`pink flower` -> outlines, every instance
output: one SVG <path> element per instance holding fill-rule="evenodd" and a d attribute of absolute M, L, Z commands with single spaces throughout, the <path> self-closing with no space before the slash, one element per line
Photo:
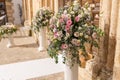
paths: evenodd
<path fill-rule="evenodd" d="M 69 26 L 73 25 L 72 24 L 72 22 L 70 18 L 69 20 L 67 20 L 66 24 Z"/>
<path fill-rule="evenodd" d="M 61 48 L 63 49 L 67 49 L 68 47 L 68 45 L 66 44 L 62 44 Z"/>
<path fill-rule="evenodd" d="M 70 26 L 68 25 L 66 25 L 65 28 L 66 31 L 69 31 L 70 30 Z"/>
<path fill-rule="evenodd" d="M 81 19 L 77 16 L 75 18 L 76 23 L 77 22 Z"/>
<path fill-rule="evenodd" d="M 59 19 L 60 24 L 61 23 L 65 21 L 61 18 L 62 19 Z"/>
<path fill-rule="evenodd" d="M 58 36 L 56 31 L 54 34 L 54 38 L 57 38 Z"/>

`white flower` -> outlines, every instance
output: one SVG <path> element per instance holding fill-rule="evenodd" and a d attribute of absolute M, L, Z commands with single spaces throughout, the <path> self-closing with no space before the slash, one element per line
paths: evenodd
<path fill-rule="evenodd" d="M 71 15 L 69 14 L 67 14 L 68 18 L 71 18 Z"/>
<path fill-rule="evenodd" d="M 58 20 L 57 22 L 57 27 L 59 27 L 59 23 L 60 24 Z"/>
<path fill-rule="evenodd" d="M 55 27 L 53 30 L 54 34 L 57 30 Z"/>
<path fill-rule="evenodd" d="M 83 33 L 80 33 L 80 36 L 83 36 Z"/>
<path fill-rule="evenodd" d="M 68 33 L 66 33 L 66 37 L 69 37 L 71 35 Z"/>
<path fill-rule="evenodd" d="M 79 5 L 75 5 L 73 8 L 74 11 L 77 11 L 79 9 Z"/>
<path fill-rule="evenodd" d="M 73 38 L 75 39 L 72 39 L 71 43 L 74 44 L 76 44 L 77 43 L 77 39 Z"/>
<path fill-rule="evenodd" d="M 89 6 L 88 10 L 91 11 L 91 8 Z"/>
<path fill-rule="evenodd" d="M 58 31 L 60 32 L 57 32 L 57 35 L 62 37 L 63 33 L 62 35 L 62 31 Z"/>
<path fill-rule="evenodd" d="M 71 14 L 75 14 L 74 11 L 71 11 Z"/>
<path fill-rule="evenodd" d="M 78 29 L 81 30 L 82 28 L 81 29 L 80 25 Z"/>
<path fill-rule="evenodd" d="M 74 5 L 79 5 L 79 2 L 76 0 L 75 0 L 73 4 Z"/>
<path fill-rule="evenodd" d="M 74 35 L 75 37 L 79 37 L 79 32 L 75 32 Z"/>
<path fill-rule="evenodd" d="M 88 38 L 90 36 L 86 35 L 85 34 L 85 38 Z"/>
<path fill-rule="evenodd" d="M 77 16 L 81 18 L 82 16 L 82 14 L 80 14 Z"/>

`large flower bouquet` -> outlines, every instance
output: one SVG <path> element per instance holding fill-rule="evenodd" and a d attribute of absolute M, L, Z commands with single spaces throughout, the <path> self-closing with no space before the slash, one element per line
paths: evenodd
<path fill-rule="evenodd" d="M 63 63 L 73 63 L 69 66 L 74 65 L 74 63 L 80 63 L 79 55 L 79 51 L 83 52 L 81 54 L 86 57 L 88 56 L 85 46 L 86 43 L 91 44 L 93 46 L 98 47 L 98 41 L 99 39 L 103 34 L 102 30 L 97 27 L 96 26 L 92 24 L 91 10 L 88 4 L 85 4 L 82 8 L 79 3 L 80 2 L 74 1 L 73 4 L 65 6 L 65 7 L 59 10 L 59 11 L 50 21 L 49 42 L 48 54 L 53 58 L 55 58 L 56 64 L 58 61 L 58 55 L 61 54 L 63 55 Z"/>
<path fill-rule="evenodd" d="M 11 35 L 17 31 L 17 27 L 16 29 L 15 25 L 4 25 L 0 26 L 0 37 L 5 37 L 7 35 Z"/>
<path fill-rule="evenodd" d="M 32 22 L 32 27 L 33 31 L 38 32 L 40 31 L 40 27 L 41 28 L 48 26 L 49 22 L 49 19 L 53 16 L 53 12 L 50 10 L 46 8 L 40 8 L 36 14 L 35 17 Z"/>

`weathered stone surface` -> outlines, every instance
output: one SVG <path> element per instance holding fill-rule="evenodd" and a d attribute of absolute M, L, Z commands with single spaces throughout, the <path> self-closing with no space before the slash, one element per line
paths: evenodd
<path fill-rule="evenodd" d="M 113 80 L 120 80 L 120 67 L 114 67 L 114 71 Z"/>

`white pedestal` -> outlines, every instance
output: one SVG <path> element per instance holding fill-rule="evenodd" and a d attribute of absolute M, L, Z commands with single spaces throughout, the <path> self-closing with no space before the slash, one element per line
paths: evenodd
<path fill-rule="evenodd" d="M 66 65 L 65 66 L 64 74 L 65 78 L 64 80 L 78 80 L 78 64 L 74 64 L 74 66 L 70 68 L 70 66 Z"/>
<path fill-rule="evenodd" d="M 8 35 L 8 41 L 7 48 L 10 48 L 14 46 L 15 44 L 14 45 L 14 40 L 12 36 L 13 35 Z"/>
<path fill-rule="evenodd" d="M 38 41 L 39 39 L 39 46 L 38 50 L 41 51 L 46 50 L 46 46 L 47 48 L 46 43 L 46 32 L 45 28 L 41 28 L 40 31 Z"/>

